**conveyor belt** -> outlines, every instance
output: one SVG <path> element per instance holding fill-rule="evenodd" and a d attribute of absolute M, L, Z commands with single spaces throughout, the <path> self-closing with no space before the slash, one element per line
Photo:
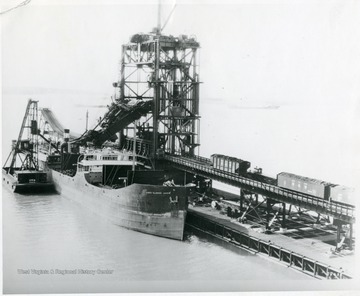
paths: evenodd
<path fill-rule="evenodd" d="M 53 130 L 55 132 L 62 136 L 64 131 L 64 127 L 62 125 L 55 116 L 51 110 L 47 108 L 44 108 L 40 110 L 43 117 L 51 127 Z"/>
<path fill-rule="evenodd" d="M 114 135 L 136 120 L 145 115 L 152 110 L 152 101 L 139 101 L 135 104 L 131 105 L 118 103 L 111 106 L 100 123 L 99 124 L 100 129 L 96 130 L 97 129 L 91 130 L 81 137 L 78 142 L 82 143 L 91 142 L 96 146 L 100 146 L 106 141 L 114 137 Z"/>
<path fill-rule="evenodd" d="M 214 169 L 208 162 L 201 163 L 198 159 L 195 159 L 177 156 L 164 155 L 166 160 L 172 163 L 173 166 L 185 171 L 202 176 L 206 178 L 210 178 L 227 184 L 245 189 L 249 191 L 263 195 L 280 202 L 283 202 L 318 212 L 319 213 L 331 216 L 346 223 L 355 223 L 355 212 L 354 207 L 347 205 L 342 205 L 334 203 L 318 198 L 289 190 L 273 185 L 261 182 L 222 171 Z"/>

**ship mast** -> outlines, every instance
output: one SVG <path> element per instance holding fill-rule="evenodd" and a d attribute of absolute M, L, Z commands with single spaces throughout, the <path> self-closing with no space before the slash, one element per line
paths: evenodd
<path fill-rule="evenodd" d="M 86 112 L 86 131 L 88 131 L 88 109 Z"/>

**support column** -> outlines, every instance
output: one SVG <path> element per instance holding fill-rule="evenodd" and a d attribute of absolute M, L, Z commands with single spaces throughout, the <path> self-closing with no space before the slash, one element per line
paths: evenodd
<path fill-rule="evenodd" d="M 244 210 L 243 209 L 243 204 L 245 197 L 242 189 L 240 189 L 240 211 Z"/>
<path fill-rule="evenodd" d="M 282 228 L 286 228 L 285 218 L 286 214 L 286 204 L 284 203 L 282 203 L 283 210 L 282 213 L 282 221 L 281 226 Z"/>
<path fill-rule="evenodd" d="M 352 250 L 353 248 L 352 244 L 353 230 L 353 225 L 351 222 L 350 226 L 350 230 L 349 245 L 349 249 Z"/>
<path fill-rule="evenodd" d="M 341 242 L 340 241 L 340 237 L 342 228 L 342 225 L 339 223 L 337 226 L 337 243 Z"/>
<path fill-rule="evenodd" d="M 270 200 L 268 197 L 266 201 L 267 209 L 266 220 L 267 224 L 266 225 L 266 229 L 269 229 L 270 215 L 271 209 L 272 209 L 271 205 Z"/>
<path fill-rule="evenodd" d="M 255 197 L 255 206 L 258 205 L 258 195 L 256 192 Z"/>
<path fill-rule="evenodd" d="M 291 210 L 292 206 L 290 203 L 288 213 L 289 213 L 288 216 L 289 219 L 293 219 L 291 217 Z"/>

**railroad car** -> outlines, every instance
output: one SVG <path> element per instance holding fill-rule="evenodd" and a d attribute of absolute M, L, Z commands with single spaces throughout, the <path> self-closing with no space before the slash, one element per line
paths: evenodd
<path fill-rule="evenodd" d="M 337 185 L 327 182 L 284 172 L 277 174 L 277 186 L 299 192 L 307 194 L 336 203 L 340 203 L 355 206 L 355 189 L 340 185 Z"/>
<path fill-rule="evenodd" d="M 232 157 L 219 154 L 214 154 L 210 157 L 213 168 L 223 171 L 236 174 L 243 174 L 247 172 L 247 171 L 250 167 L 250 162 L 239 159 Z"/>
<path fill-rule="evenodd" d="M 355 189 L 340 185 L 335 185 L 331 187 L 330 193 L 330 197 L 331 201 L 335 201 L 336 202 L 355 206 L 356 199 L 355 198 Z"/>
<path fill-rule="evenodd" d="M 295 191 L 306 194 L 312 195 L 322 199 L 329 200 L 331 187 L 335 185 L 324 181 L 301 176 L 285 172 L 277 174 L 277 186 Z"/>

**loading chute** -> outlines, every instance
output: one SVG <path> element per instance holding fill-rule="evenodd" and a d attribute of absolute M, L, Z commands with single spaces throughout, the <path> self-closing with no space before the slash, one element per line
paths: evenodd
<path fill-rule="evenodd" d="M 44 121 L 47 123 L 54 133 L 56 133 L 59 138 L 64 138 L 64 130 L 65 130 L 63 126 L 60 122 L 56 117 L 52 111 L 48 108 L 42 108 L 41 110 L 41 114 Z M 70 130 L 70 136 L 69 134 L 70 139 L 75 139 L 79 137 L 81 135 L 71 132 Z"/>
<path fill-rule="evenodd" d="M 92 142 L 96 147 L 100 147 L 102 144 L 108 140 L 116 140 L 116 133 L 120 131 L 152 110 L 153 102 L 151 101 L 138 101 L 133 104 L 118 103 L 113 103 L 109 108 L 108 112 L 104 116 L 99 122 L 95 128 L 90 130 L 85 133 L 80 137 L 71 142 L 84 145 L 88 142 Z"/>

